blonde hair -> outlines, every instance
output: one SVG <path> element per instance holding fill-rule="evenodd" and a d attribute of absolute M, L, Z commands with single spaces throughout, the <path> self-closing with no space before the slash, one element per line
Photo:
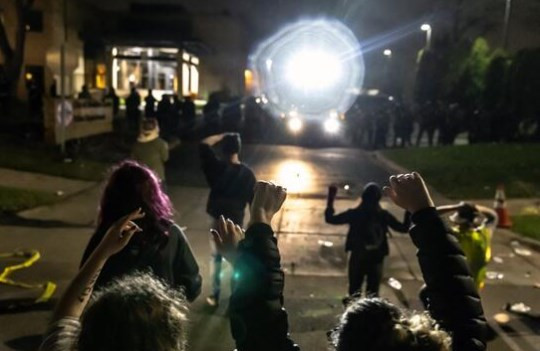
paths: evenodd
<path fill-rule="evenodd" d="M 99 350 L 104 351 L 185 351 L 185 332 L 187 321 L 187 303 L 182 291 L 171 288 L 164 282 L 148 273 L 138 272 L 113 281 L 112 283 L 96 293 L 82 317 L 81 322 L 81 330 L 78 340 L 78 350 L 83 351 Z"/>
<path fill-rule="evenodd" d="M 387 301 L 379 298 L 361 298 L 352 302 L 341 317 L 338 327 L 331 333 L 331 341 L 335 351 L 354 351 L 358 350 L 369 351 L 451 351 L 451 339 L 447 332 L 441 329 L 436 322 L 426 312 L 422 313 L 407 311 L 399 308 Z"/>

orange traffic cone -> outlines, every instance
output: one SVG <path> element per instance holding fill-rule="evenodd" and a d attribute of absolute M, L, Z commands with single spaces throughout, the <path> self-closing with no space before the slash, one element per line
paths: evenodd
<path fill-rule="evenodd" d="M 496 191 L 495 197 L 494 208 L 499 217 L 498 226 L 500 228 L 511 228 L 512 224 L 508 211 L 506 207 L 506 201 L 504 186 L 503 184 L 499 184 Z"/>

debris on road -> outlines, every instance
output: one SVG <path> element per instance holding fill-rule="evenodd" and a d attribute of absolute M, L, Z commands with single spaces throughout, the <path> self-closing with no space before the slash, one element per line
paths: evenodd
<path fill-rule="evenodd" d="M 328 247 L 332 247 L 334 246 L 333 242 L 329 241 L 321 240 L 319 240 L 318 243 L 320 246 L 326 247 L 330 248 Z"/>
<path fill-rule="evenodd" d="M 396 290 L 400 290 L 402 289 L 402 285 L 400 281 L 392 277 L 391 276 L 388 280 L 388 285 L 392 288 Z"/>
<path fill-rule="evenodd" d="M 500 264 L 504 263 L 504 261 L 501 257 L 497 256 L 494 256 L 493 259 L 494 262 Z"/>
<path fill-rule="evenodd" d="M 519 303 L 507 303 L 505 307 L 506 310 L 514 313 L 526 315 L 531 311 L 531 307 L 527 305 L 522 302 L 517 302 Z"/>
<path fill-rule="evenodd" d="M 504 274 L 500 272 L 492 271 L 487 271 L 486 274 L 487 279 L 494 280 L 501 280 L 504 278 Z"/>
<path fill-rule="evenodd" d="M 506 313 L 498 313 L 493 316 L 494 320 L 499 324 L 507 324 L 510 320 L 510 316 Z"/>
<path fill-rule="evenodd" d="M 532 252 L 529 250 L 524 248 L 514 247 L 514 251 L 516 255 L 523 256 L 527 257 L 532 255 Z"/>

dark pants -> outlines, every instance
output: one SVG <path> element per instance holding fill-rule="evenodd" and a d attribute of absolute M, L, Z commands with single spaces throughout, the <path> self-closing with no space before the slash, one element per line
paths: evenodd
<path fill-rule="evenodd" d="M 222 264 L 223 258 L 218 252 L 214 242 L 212 238 L 210 238 L 211 257 L 210 262 L 210 274 L 211 278 L 212 290 L 211 296 L 219 300 L 221 289 Z M 213 218 L 211 228 L 215 229 L 218 228 L 217 219 Z"/>
<path fill-rule="evenodd" d="M 367 281 L 366 292 L 366 296 L 379 296 L 379 289 L 383 273 L 383 262 L 384 258 L 368 258 L 362 257 L 353 252 L 350 257 L 348 270 L 349 280 L 349 295 L 353 295 L 362 292 L 362 287 L 365 277 Z"/>

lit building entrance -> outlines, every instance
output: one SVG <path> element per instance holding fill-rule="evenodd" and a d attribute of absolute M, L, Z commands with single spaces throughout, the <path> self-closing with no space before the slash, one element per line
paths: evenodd
<path fill-rule="evenodd" d="M 142 92 L 151 88 L 154 92 L 154 96 L 159 99 L 164 94 L 172 94 L 177 93 L 184 96 L 197 96 L 199 88 L 199 73 L 198 69 L 199 59 L 195 56 L 187 52 L 182 52 L 177 48 L 133 47 L 118 46 L 111 49 L 112 57 L 112 85 L 120 96 L 128 95 L 132 85 Z M 181 64 L 183 69 L 178 69 Z"/>

